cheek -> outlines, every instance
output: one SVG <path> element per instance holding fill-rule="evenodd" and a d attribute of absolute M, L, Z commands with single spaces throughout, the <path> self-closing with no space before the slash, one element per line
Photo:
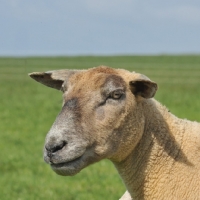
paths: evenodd
<path fill-rule="evenodd" d="M 98 107 L 95 111 L 95 120 L 94 124 L 97 125 L 98 128 L 105 129 L 108 131 L 110 131 L 120 126 L 121 121 L 123 120 L 126 112 L 125 111 L 125 106 L 121 105 L 116 106 L 110 105 L 106 106 L 104 106 Z"/>
<path fill-rule="evenodd" d="M 100 108 L 97 108 L 96 113 L 96 119 L 101 121 L 104 120 L 105 116 L 105 112 L 103 108 L 102 107 L 98 107 Z"/>

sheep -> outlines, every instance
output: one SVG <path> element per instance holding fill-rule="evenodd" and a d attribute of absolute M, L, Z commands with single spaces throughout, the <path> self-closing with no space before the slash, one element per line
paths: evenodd
<path fill-rule="evenodd" d="M 29 74 L 31 78 L 45 85 L 63 91 L 63 105 L 61 110 L 46 137 L 44 148 L 44 159 L 58 175 L 71 176 L 76 174 L 89 165 L 104 159 L 109 159 L 114 165 L 122 179 L 127 189 L 121 200 L 137 200 L 168 199 L 173 200 L 200 199 L 200 123 L 180 119 L 169 112 L 167 108 L 153 98 L 158 88 L 157 84 L 144 75 L 122 69 L 115 69 L 104 66 L 95 67 L 87 70 L 58 70 L 46 72 L 37 72 Z"/>

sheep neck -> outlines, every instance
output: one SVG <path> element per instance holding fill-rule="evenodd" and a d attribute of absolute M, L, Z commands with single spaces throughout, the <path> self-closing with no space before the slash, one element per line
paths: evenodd
<path fill-rule="evenodd" d="M 184 127 L 178 127 L 180 119 L 177 118 L 173 115 L 163 106 L 154 100 L 148 100 L 143 103 L 143 108 L 146 112 L 144 113 L 145 121 L 145 125 L 143 135 L 141 139 L 136 147 L 133 152 L 126 157 L 123 161 L 118 163 L 114 163 L 125 184 L 133 199 L 146 199 L 146 196 L 151 197 L 151 192 L 155 190 L 159 184 L 159 187 L 166 182 L 169 175 L 170 171 L 175 163 L 176 162 L 182 163 L 187 165 L 191 165 L 190 164 L 183 152 L 181 150 L 182 141 L 183 139 Z M 176 136 L 172 130 L 176 129 L 181 131 Z M 174 122 L 170 124 L 171 120 Z M 161 176 L 157 177 L 159 173 Z"/>

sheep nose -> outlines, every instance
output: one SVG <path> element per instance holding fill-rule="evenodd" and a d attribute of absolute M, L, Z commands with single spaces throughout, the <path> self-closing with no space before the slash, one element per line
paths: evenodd
<path fill-rule="evenodd" d="M 53 153 L 54 153 L 62 149 L 67 143 L 66 141 L 62 141 L 58 144 L 47 144 L 46 143 L 45 148 L 47 151 L 48 156 L 51 157 Z"/>

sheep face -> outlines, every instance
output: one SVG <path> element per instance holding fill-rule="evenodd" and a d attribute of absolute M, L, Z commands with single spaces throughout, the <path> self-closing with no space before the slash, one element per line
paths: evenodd
<path fill-rule="evenodd" d="M 126 158 L 128 154 L 132 151 L 142 136 L 144 125 L 144 116 L 139 110 L 141 98 L 149 98 L 153 96 L 157 88 L 156 84 L 148 80 L 133 79 L 132 73 L 113 69 L 105 67 L 99 67 L 84 71 L 62 71 L 42 73 L 34 73 L 29 76 L 46 85 L 63 91 L 63 105 L 61 110 L 50 130 L 46 137 L 44 149 L 44 160 L 51 165 L 52 169 L 57 173 L 61 175 L 73 175 L 77 173 L 82 169 L 87 166 L 102 159 L 107 158 L 115 162 L 119 162 Z"/>

